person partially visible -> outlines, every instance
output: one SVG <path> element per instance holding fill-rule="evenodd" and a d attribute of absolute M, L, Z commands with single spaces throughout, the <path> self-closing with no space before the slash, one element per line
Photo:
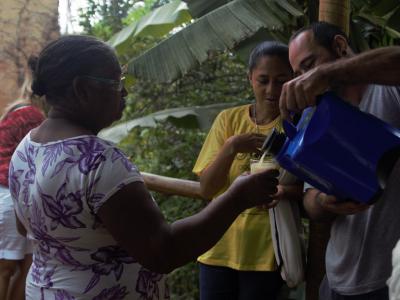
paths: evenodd
<path fill-rule="evenodd" d="M 31 101 L 25 100 L 18 100 L 9 104 L 0 120 L 0 300 L 10 299 L 11 300 L 21 300 L 25 299 L 25 281 L 27 273 L 31 264 L 31 256 L 32 250 L 30 242 L 17 231 L 17 226 L 13 202 L 10 194 L 8 181 L 9 177 L 9 166 L 12 155 L 18 144 L 30 130 L 40 125 L 44 119 L 44 116 L 40 109 L 31 104 Z"/>
<path fill-rule="evenodd" d="M 99 131 L 121 118 L 127 92 L 124 86 L 122 71 L 114 50 L 107 44 L 93 37 L 76 35 L 68 35 L 51 42 L 40 52 L 35 68 L 32 90 L 37 96 L 44 96 L 49 107 L 48 115 L 44 122 L 24 138 L 17 148 L 11 160 L 9 182 L 21 232 L 33 239 L 33 261 L 27 279 L 26 291 L 28 300 L 51 299 L 98 300 L 103 299 L 124 300 L 143 299 L 170 299 L 169 293 L 164 274 L 192 260 L 215 244 L 242 210 L 255 206 L 268 204 L 277 190 L 277 171 L 270 170 L 257 174 L 240 176 L 228 191 L 220 196 L 218 200 L 193 216 L 168 224 L 146 187 L 142 177 L 135 165 L 113 144 L 96 136 Z"/>
<path fill-rule="evenodd" d="M 387 282 L 389 290 L 389 299 L 392 300 L 400 300 L 400 240 L 399 240 L 394 248 L 392 252 L 392 271 L 391 276 Z"/>
<path fill-rule="evenodd" d="M 200 178 L 201 193 L 213 203 L 218 202 L 217 196 L 225 191 L 244 170 L 249 169 L 251 157 L 260 155 L 260 149 L 268 134 L 275 128 L 279 130 L 281 126 L 281 119 L 279 115 L 279 98 L 283 84 L 292 78 L 292 71 L 288 58 L 288 49 L 286 45 L 273 41 L 267 41 L 257 45 L 251 52 L 248 67 L 248 77 L 254 93 L 255 99 L 254 103 L 223 110 L 216 118 L 204 143 L 193 170 Z M 265 209 L 253 208 L 243 211 L 216 245 L 198 258 L 200 269 L 200 299 L 204 300 L 231 299 L 276 299 L 283 282 L 276 264 L 271 232 L 268 208 L 272 207 L 282 198 L 289 198 L 301 201 L 302 191 L 302 182 L 297 185 L 279 185 L 278 192 L 275 196 L 275 201 L 269 205 Z"/>
<path fill-rule="evenodd" d="M 305 108 L 316 104 L 316 97 L 329 89 L 335 90 L 341 98 L 365 112 L 372 114 L 395 127 L 400 129 L 400 46 L 378 48 L 356 55 L 349 46 L 347 36 L 336 26 L 322 21 L 301 29 L 295 33 L 289 42 L 289 59 L 297 77 L 284 85 L 280 100 L 281 115 L 290 119 L 290 112 L 298 112 Z M 388 299 L 388 290 L 386 283 L 391 273 L 391 251 L 400 237 L 400 206 L 397 198 L 400 193 L 400 162 L 398 162 L 392 172 L 391 179 L 380 199 L 373 205 L 358 204 L 352 201 L 340 202 L 333 196 L 325 194 L 310 186 L 304 197 L 304 207 L 311 218 L 318 220 L 334 220 L 326 253 L 326 276 L 320 287 L 320 300 L 358 299 L 379 300 Z"/>

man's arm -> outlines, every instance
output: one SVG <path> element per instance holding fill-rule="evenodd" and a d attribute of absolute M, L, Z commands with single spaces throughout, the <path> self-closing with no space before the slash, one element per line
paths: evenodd
<path fill-rule="evenodd" d="M 349 58 L 343 58 L 330 63 L 320 65 L 284 84 L 280 99 L 280 109 L 282 117 L 286 119 L 290 118 L 290 112 L 298 112 L 309 106 L 315 105 L 316 101 L 316 97 L 326 91 L 330 86 L 340 86 L 354 84 L 365 84 L 400 85 L 400 46 L 392 46 L 371 50 Z"/>
<path fill-rule="evenodd" d="M 400 85 L 400 46 L 390 46 L 371 50 L 352 57 L 351 58 L 338 60 L 331 64 L 321 65 L 322 72 L 326 72 L 330 81 L 337 85 L 350 84 L 367 84 L 396 85 Z"/>

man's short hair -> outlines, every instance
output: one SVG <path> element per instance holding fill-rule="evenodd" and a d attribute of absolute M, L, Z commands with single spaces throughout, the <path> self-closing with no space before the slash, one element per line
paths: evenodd
<path fill-rule="evenodd" d="M 308 31 L 312 31 L 315 41 L 321 46 L 325 48 L 330 51 L 332 51 L 332 45 L 335 35 L 339 35 L 345 38 L 349 45 L 349 40 L 347 36 L 340 27 L 327 22 L 319 21 L 320 22 L 315 22 L 296 31 L 291 37 L 289 41 L 289 44 L 298 36 L 302 33 Z"/>

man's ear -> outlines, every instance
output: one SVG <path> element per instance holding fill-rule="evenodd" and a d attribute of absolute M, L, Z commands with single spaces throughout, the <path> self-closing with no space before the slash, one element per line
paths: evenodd
<path fill-rule="evenodd" d="M 335 36 L 332 43 L 332 49 L 337 56 L 337 57 L 341 58 L 342 57 L 346 57 L 348 54 L 348 45 L 347 41 L 345 37 L 341 35 L 335 35 Z"/>
<path fill-rule="evenodd" d="M 73 90 L 74 95 L 78 103 L 79 102 L 81 106 L 82 105 L 88 104 L 90 101 L 91 91 L 85 79 L 81 77 L 75 77 L 73 80 L 72 84 Z"/>

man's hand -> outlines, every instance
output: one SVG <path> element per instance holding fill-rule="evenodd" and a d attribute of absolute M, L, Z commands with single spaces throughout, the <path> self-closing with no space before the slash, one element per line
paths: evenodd
<path fill-rule="evenodd" d="M 322 94 L 329 88 L 330 84 L 326 69 L 326 65 L 321 65 L 303 74 L 284 84 L 282 90 L 279 103 L 281 116 L 285 119 L 290 120 L 290 112 L 300 112 L 307 107 L 312 106 L 316 104 L 316 97 Z"/>
<path fill-rule="evenodd" d="M 370 207 L 370 205 L 359 203 L 352 201 L 348 201 L 344 202 L 342 201 L 338 201 L 336 197 L 320 192 L 316 197 L 316 199 L 322 208 L 332 213 L 340 215 L 349 215 L 364 211 Z"/>

